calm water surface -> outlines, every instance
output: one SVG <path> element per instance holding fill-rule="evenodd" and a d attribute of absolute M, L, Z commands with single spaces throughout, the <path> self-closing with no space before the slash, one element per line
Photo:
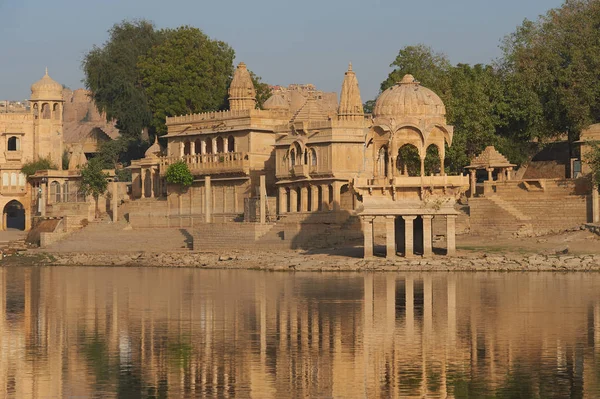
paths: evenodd
<path fill-rule="evenodd" d="M 317 274 L 195 270 L 111 268 L 0 268 L 0 398 L 167 398 L 194 397 L 235 398 L 383 398 L 394 397 L 600 398 L 600 274 L 433 274 L 405 273 L 375 274 L 341 273 Z"/>

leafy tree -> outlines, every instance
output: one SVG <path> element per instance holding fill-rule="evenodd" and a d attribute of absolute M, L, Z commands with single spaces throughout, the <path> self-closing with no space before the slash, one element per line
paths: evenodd
<path fill-rule="evenodd" d="M 140 83 L 139 73 L 137 66 L 139 57 L 148 53 L 151 48 L 163 40 L 163 34 L 155 30 L 154 26 L 151 22 L 144 20 L 124 21 L 113 26 L 109 31 L 109 39 L 101 46 L 94 46 L 84 57 L 82 65 L 85 75 L 84 81 L 85 85 L 91 92 L 96 105 L 101 112 L 105 112 L 108 120 L 117 120 L 117 126 L 121 133 L 139 139 L 142 130 L 150 124 L 151 118 L 151 112 L 144 89 Z"/>
<path fill-rule="evenodd" d="M 571 141 L 577 139 L 582 129 L 600 118 L 600 38 L 600 2 L 592 0 L 568 0 L 561 7 L 551 10 L 536 21 L 525 20 L 515 32 L 504 39 L 503 48 L 504 54 L 503 65 L 504 69 L 511 72 L 516 82 L 529 97 L 528 101 L 537 105 L 531 121 L 535 123 L 530 128 L 539 139 L 567 132 Z"/>
<path fill-rule="evenodd" d="M 202 112 L 225 108 L 229 83 L 232 79 L 234 51 L 228 44 L 210 38 L 197 28 L 184 26 L 174 30 L 168 29 L 160 31 L 159 35 L 165 39 L 153 47 L 145 54 L 140 55 L 137 65 L 140 81 L 147 99 L 152 118 L 150 125 L 158 135 L 166 134 L 165 118 L 170 116 Z"/>
<path fill-rule="evenodd" d="M 193 176 L 190 171 L 187 165 L 184 161 L 180 160 L 168 166 L 165 176 L 167 183 L 176 184 L 184 188 L 191 186 L 193 182 Z"/>
<path fill-rule="evenodd" d="M 395 68 L 381 84 L 380 88 L 382 92 L 401 80 L 407 74 L 411 74 L 426 87 L 434 91 L 444 100 L 449 90 L 449 72 L 451 68 L 451 64 L 446 55 L 440 53 L 436 53 L 429 47 L 422 44 L 411 46 L 407 46 L 401 49 L 394 61 L 389 66 Z"/>
<path fill-rule="evenodd" d="M 103 171 L 103 166 L 101 160 L 98 158 L 91 158 L 88 162 L 81 170 L 81 177 L 80 190 L 86 195 L 92 195 L 95 202 L 95 215 L 97 219 L 100 213 L 98 204 L 100 195 L 104 194 L 106 192 L 108 184 L 108 174 Z"/>
<path fill-rule="evenodd" d="M 61 161 L 63 170 L 67 170 L 69 169 L 70 155 L 68 150 L 64 148 Z"/>
<path fill-rule="evenodd" d="M 263 105 L 266 100 L 271 96 L 271 90 L 268 84 L 263 82 L 262 81 L 261 77 L 257 76 L 254 72 L 250 71 L 249 72 L 256 92 L 257 108 L 263 109 Z"/>
<path fill-rule="evenodd" d="M 600 144 L 594 143 L 591 151 L 588 155 L 588 162 L 591 168 L 594 181 L 597 186 L 600 187 Z"/>
<path fill-rule="evenodd" d="M 37 171 L 42 170 L 56 170 L 59 168 L 48 158 L 40 158 L 35 161 L 31 161 L 24 164 L 21 169 L 21 172 L 28 177 L 34 175 Z"/>

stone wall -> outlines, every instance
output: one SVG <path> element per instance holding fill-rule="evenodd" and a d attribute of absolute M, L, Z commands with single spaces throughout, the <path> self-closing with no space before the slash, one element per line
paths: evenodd
<path fill-rule="evenodd" d="M 471 232 L 481 234 L 511 234 L 536 235 L 565 230 L 586 223 L 590 216 L 590 209 L 591 201 L 589 180 L 583 179 L 551 179 L 543 180 L 496 182 L 496 192 L 486 197 L 478 197 L 469 199 Z"/>

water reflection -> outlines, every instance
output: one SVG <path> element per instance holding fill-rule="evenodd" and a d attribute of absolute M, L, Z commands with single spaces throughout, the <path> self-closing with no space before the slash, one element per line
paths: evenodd
<path fill-rule="evenodd" d="M 364 397 L 529 397 L 552 398 L 600 396 L 600 275 L 588 274 L 333 274 L 294 274 L 235 271 L 99 268 L 0 268 L 0 398 L 92 397 L 153 398 L 166 397 L 343 398 Z"/>

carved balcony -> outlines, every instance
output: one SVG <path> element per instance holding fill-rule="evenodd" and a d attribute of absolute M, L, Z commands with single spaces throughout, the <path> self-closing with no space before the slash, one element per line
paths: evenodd
<path fill-rule="evenodd" d="M 165 173 L 169 165 L 183 159 L 193 175 L 229 174 L 249 174 L 250 170 L 250 165 L 249 154 L 244 152 L 229 152 L 225 153 L 187 155 L 183 157 L 165 157 L 160 159 L 160 168 L 161 174 Z"/>

